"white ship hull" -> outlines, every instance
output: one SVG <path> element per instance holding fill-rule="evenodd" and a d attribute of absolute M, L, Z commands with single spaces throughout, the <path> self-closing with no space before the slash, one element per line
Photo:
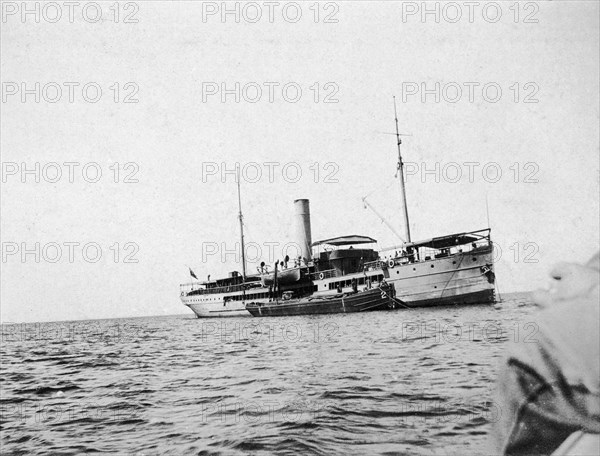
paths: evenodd
<path fill-rule="evenodd" d="M 239 287 L 234 286 L 224 287 L 221 288 L 222 292 L 208 293 L 198 290 L 198 286 L 190 283 L 181 293 L 181 301 L 195 313 L 198 318 L 223 317 L 250 317 L 251 315 L 245 308 L 246 302 L 268 302 L 268 289 L 259 287 L 255 287 L 246 291 L 245 295 L 241 294 Z M 188 287 L 197 290 L 190 293 Z"/>
<path fill-rule="evenodd" d="M 194 302 L 186 303 L 184 300 L 184 304 L 190 308 L 195 313 L 198 318 L 223 317 L 250 317 L 251 315 L 245 308 L 245 304 L 238 302 L 228 307 L 230 308 L 223 307 L 222 303 Z"/>
<path fill-rule="evenodd" d="M 246 301 L 230 301 L 226 302 L 227 294 L 211 294 L 207 295 L 194 295 L 181 297 L 182 302 L 194 312 L 198 318 L 223 317 L 250 317 L 251 315 L 245 308 Z"/>
<path fill-rule="evenodd" d="M 493 302 L 494 298 L 494 283 L 488 279 L 488 275 L 484 272 L 493 265 L 493 252 L 490 248 L 488 251 L 468 252 L 416 263 L 409 263 L 388 268 L 390 282 L 394 285 L 397 298 L 410 307 L 422 307 L 438 305 L 459 304 L 471 304 Z"/>

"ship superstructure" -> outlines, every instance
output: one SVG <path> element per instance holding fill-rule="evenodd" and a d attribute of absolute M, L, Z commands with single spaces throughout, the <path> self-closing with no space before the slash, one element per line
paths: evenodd
<path fill-rule="evenodd" d="M 181 285 L 181 300 L 199 317 L 249 316 L 245 306 L 249 303 L 270 303 L 311 296 L 318 298 L 356 291 L 361 291 L 387 283 L 394 287 L 398 307 L 414 307 L 453 304 L 485 303 L 494 301 L 493 248 L 489 229 L 455 234 L 404 244 L 380 251 L 375 250 L 376 240 L 367 236 L 351 235 L 337 237 L 310 243 L 310 231 L 305 228 L 310 225 L 309 201 L 302 199 L 294 202 L 297 214 L 304 214 L 297 218 L 297 224 L 302 226 L 297 241 L 299 245 L 310 244 L 311 248 L 303 251 L 303 255 L 287 268 L 285 262 L 277 261 L 271 270 L 265 265 L 262 272 L 244 277 L 239 272 L 231 272 L 227 278 Z"/>

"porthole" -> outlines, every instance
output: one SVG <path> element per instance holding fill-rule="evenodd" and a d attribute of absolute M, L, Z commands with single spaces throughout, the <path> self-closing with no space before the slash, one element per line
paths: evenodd
<path fill-rule="evenodd" d="M 476 262 L 477 260 L 477 258 L 475 257 L 473 257 L 473 262 Z"/>
<path fill-rule="evenodd" d="M 397 272 L 398 275 L 399 273 L 399 271 L 395 271 Z"/>
<path fill-rule="evenodd" d="M 453 264 L 456 264 L 456 261 L 453 261 Z"/>
<path fill-rule="evenodd" d="M 431 268 L 434 268 L 434 265 L 432 263 Z"/>
<path fill-rule="evenodd" d="M 413 271 L 416 271 L 416 269 L 417 268 L 413 267 Z"/>

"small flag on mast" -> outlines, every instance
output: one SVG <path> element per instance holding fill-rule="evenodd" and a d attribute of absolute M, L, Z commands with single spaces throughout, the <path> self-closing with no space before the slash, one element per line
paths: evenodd
<path fill-rule="evenodd" d="M 196 275 L 191 268 L 187 267 L 189 268 L 190 275 L 197 280 L 198 280 L 197 276 Z"/>

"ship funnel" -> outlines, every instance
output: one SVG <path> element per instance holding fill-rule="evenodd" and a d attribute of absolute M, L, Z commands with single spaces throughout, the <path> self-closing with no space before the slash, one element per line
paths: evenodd
<path fill-rule="evenodd" d="M 295 221 L 296 241 L 304 264 L 305 264 L 312 259 L 311 248 L 312 239 L 310 218 L 309 199 L 299 199 L 294 201 L 295 213 L 294 217 Z"/>

